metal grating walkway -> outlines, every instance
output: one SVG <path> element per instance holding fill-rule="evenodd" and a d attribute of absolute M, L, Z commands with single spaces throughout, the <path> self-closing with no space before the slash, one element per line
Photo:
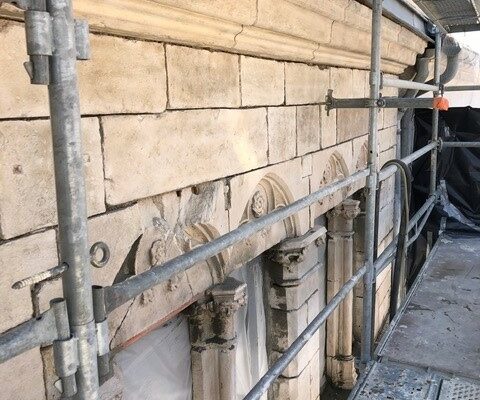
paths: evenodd
<path fill-rule="evenodd" d="M 448 234 L 441 237 L 433 249 L 408 297 L 407 301 L 393 322 L 379 346 L 378 359 L 352 393 L 349 399 L 435 399 L 442 400 L 460 399 L 465 400 L 480 399 L 480 236 L 473 236 Z"/>

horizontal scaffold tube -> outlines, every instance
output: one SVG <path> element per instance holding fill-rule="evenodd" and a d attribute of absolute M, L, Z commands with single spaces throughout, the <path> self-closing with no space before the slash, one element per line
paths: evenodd
<path fill-rule="evenodd" d="M 382 77 L 382 87 L 391 87 L 403 89 L 421 90 L 426 91 L 439 91 L 439 86 L 431 85 L 419 82 L 410 81 L 408 80 L 394 79 Z"/>
<path fill-rule="evenodd" d="M 271 385 L 286 368 L 289 364 L 314 335 L 317 331 L 325 322 L 330 315 L 353 289 L 358 282 L 366 273 L 366 266 L 362 266 L 345 284 L 300 335 L 267 372 L 251 390 L 243 400 L 259 400 Z"/>
<path fill-rule="evenodd" d="M 149 270 L 109 287 L 105 287 L 106 312 L 110 312 L 134 297 L 155 286 L 170 279 L 177 274 L 184 271 L 198 263 L 205 261 L 225 250 L 233 245 L 274 224 L 292 216 L 307 207 L 342 189 L 350 186 L 368 176 L 370 172 L 366 169 L 355 173 L 348 177 L 324 187 L 318 191 L 246 224 L 242 225 L 234 230 L 171 260 L 161 265 L 154 266 Z"/>
<path fill-rule="evenodd" d="M 57 338 L 57 332 L 54 312 L 51 307 L 37 319 L 33 318 L 15 327 L 0 335 L 0 364 L 12 358 L 36 347 L 48 344 Z"/>
<path fill-rule="evenodd" d="M 475 91 L 480 90 L 480 85 L 463 85 L 461 86 L 448 86 L 444 88 L 444 91 L 449 92 L 468 91 Z"/>
<path fill-rule="evenodd" d="M 480 147 L 480 142 L 442 142 L 441 147 L 444 148 L 476 148 Z"/>
<path fill-rule="evenodd" d="M 410 164 L 436 147 L 436 143 L 431 143 L 423 147 L 406 157 L 401 159 L 406 165 Z M 379 172 L 379 181 L 383 181 L 391 176 L 397 171 L 398 167 L 396 165 L 392 165 Z"/>

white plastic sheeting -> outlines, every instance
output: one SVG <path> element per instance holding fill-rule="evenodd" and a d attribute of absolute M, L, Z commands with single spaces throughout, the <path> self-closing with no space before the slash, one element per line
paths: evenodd
<path fill-rule="evenodd" d="M 238 340 L 236 362 L 237 376 L 237 399 L 241 400 L 266 372 L 268 368 L 268 363 L 266 347 L 266 323 L 264 303 L 264 275 L 262 267 L 262 258 L 258 257 L 240 269 L 234 272 L 231 276 L 247 284 L 247 289 L 248 301 L 247 306 L 239 310 L 237 314 L 237 319 Z"/>
<path fill-rule="evenodd" d="M 155 330 L 120 352 L 115 357 L 115 361 L 120 368 L 124 394 L 123 400 L 191 400 L 192 395 L 190 346 L 187 317 L 179 316 L 167 324 Z"/>
<path fill-rule="evenodd" d="M 169 323 L 157 329 L 120 352 L 115 357 L 115 361 L 121 372 L 120 378 L 124 393 L 123 400 L 192 400 L 192 388 L 190 346 L 187 317 L 181 315 Z M 264 374 L 268 368 L 266 345 L 266 324 L 264 304 L 263 282 L 264 278 L 262 267 L 261 256 L 233 273 L 233 277 L 247 284 L 248 304 L 237 312 L 238 339 L 236 360 L 237 368 L 237 399 L 242 399 Z"/>

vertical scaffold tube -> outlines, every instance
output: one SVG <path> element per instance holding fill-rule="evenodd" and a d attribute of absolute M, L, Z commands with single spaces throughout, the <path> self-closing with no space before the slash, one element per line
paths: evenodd
<path fill-rule="evenodd" d="M 435 40 L 435 52 L 434 75 L 434 81 L 437 86 L 440 84 L 440 62 L 442 42 L 442 38 L 441 33 L 437 30 Z M 431 162 L 430 187 L 429 194 L 432 195 L 436 192 L 437 172 L 437 168 L 438 146 L 437 146 L 432 149 L 431 156 Z M 432 123 L 431 142 L 437 144 L 438 142 L 439 116 L 439 109 L 432 109 Z M 438 90 L 432 94 L 435 97 L 439 95 Z"/>
<path fill-rule="evenodd" d="M 71 331 L 78 338 L 79 366 L 76 377 L 78 391 L 74 398 L 80 400 L 98 400 L 98 382 L 96 337 L 93 308 L 91 276 L 87 235 L 87 219 L 84 166 L 83 160 L 79 98 L 76 63 L 76 43 L 71 0 L 47 0 L 47 11 L 51 14 L 54 51 L 50 61 L 50 75 L 49 94 L 56 188 L 59 234 L 59 246 L 61 262 L 67 264 L 68 268 L 63 275 L 63 290 L 67 305 Z"/>
<path fill-rule="evenodd" d="M 378 117 L 379 109 L 376 102 L 379 98 L 380 92 L 381 66 L 381 36 L 382 14 L 382 4 L 383 0 L 373 0 L 371 51 L 370 92 L 370 98 L 373 102 L 369 111 L 368 165 L 370 173 L 367 179 L 366 192 L 365 244 L 365 258 L 367 271 L 364 277 L 363 308 L 362 344 L 361 349 L 361 360 L 364 365 L 371 361 L 373 353 L 373 342 L 375 298 L 375 274 L 373 261 L 374 253 L 374 237 L 376 194 L 376 190 L 378 179 Z"/>

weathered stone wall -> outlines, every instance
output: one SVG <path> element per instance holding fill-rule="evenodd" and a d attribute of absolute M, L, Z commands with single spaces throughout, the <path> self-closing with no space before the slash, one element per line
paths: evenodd
<path fill-rule="evenodd" d="M 337 97 L 360 97 L 368 95 L 368 71 L 360 69 L 368 66 L 369 10 L 354 1 L 236 1 L 218 2 L 122 1 L 115 2 L 75 0 L 77 12 L 91 19 L 95 33 L 91 35 L 92 59 L 79 64 L 84 160 L 86 165 L 90 242 L 105 241 L 113 257 L 104 269 L 92 269 L 94 284 L 109 285 L 141 272 L 227 232 L 252 219 L 290 203 L 366 166 L 367 110 L 341 110 L 327 115 L 321 103 L 330 87 Z M 13 282 L 54 266 L 58 263 L 55 193 L 46 87 L 31 86 L 21 64 L 26 58 L 23 23 L 0 18 L 0 48 L 3 58 L 0 81 L 0 260 L 1 332 L 6 330 L 46 309 L 51 298 L 62 294 L 60 281 L 47 282 L 37 294 L 26 289 L 12 291 Z M 361 188 L 359 183 L 262 232 L 218 256 L 145 293 L 116 310 L 109 317 L 111 349 L 121 348 L 153 327 L 158 326 L 203 296 L 206 289 L 220 282 L 234 270 L 286 238 L 305 234 L 319 217 Z M 41 399 L 56 398 L 50 348 L 35 349 L 0 366 L 4 398 Z M 398 74 L 424 49 L 425 43 L 406 30 L 385 19 L 385 69 Z M 382 110 L 380 120 L 381 161 L 394 157 L 397 111 Z M 380 238 L 390 237 L 393 223 L 393 179 L 384 184 Z M 0 10 L 9 18 L 18 16 L 3 4 Z M 388 284 L 377 286 L 382 298 L 388 295 Z M 381 301 L 378 321 L 386 313 Z M 128 38 L 101 34 L 119 34 Z"/>

